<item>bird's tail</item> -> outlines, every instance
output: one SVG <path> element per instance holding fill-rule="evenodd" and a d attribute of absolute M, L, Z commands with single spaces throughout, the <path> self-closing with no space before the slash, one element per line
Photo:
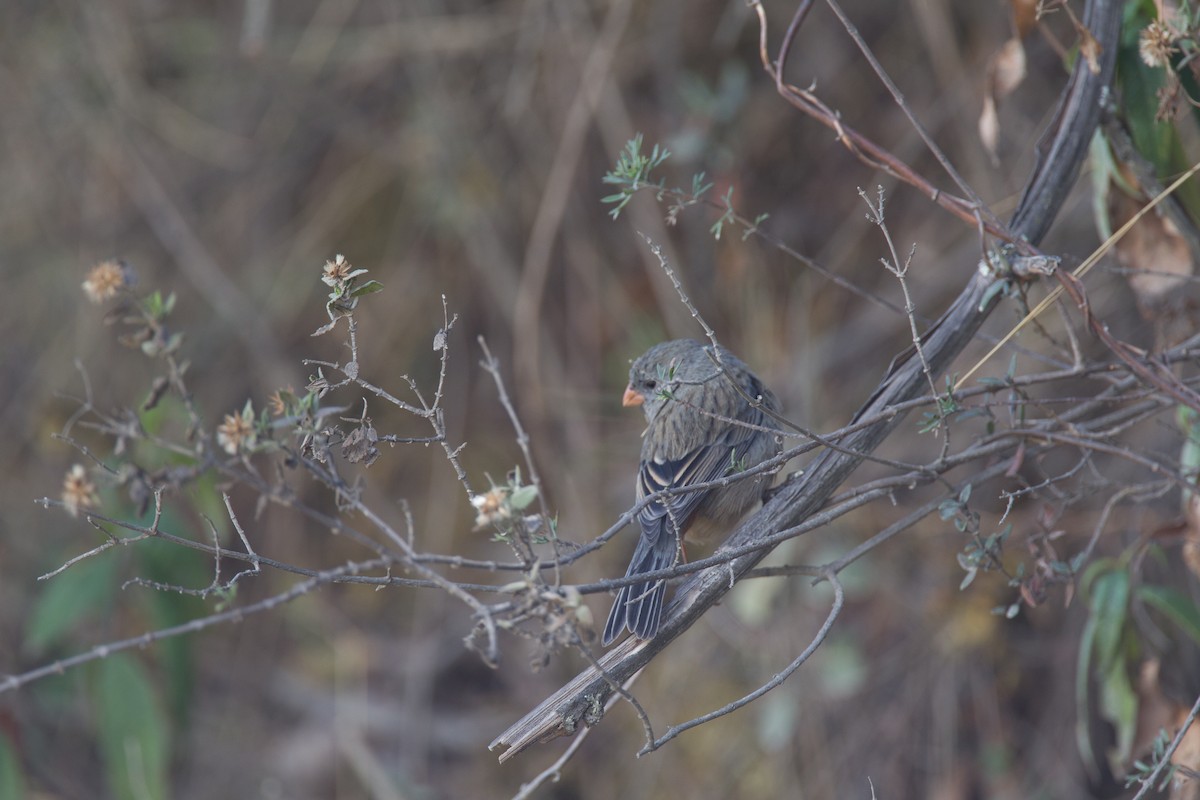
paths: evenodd
<path fill-rule="evenodd" d="M 640 639 L 651 639 L 658 632 L 667 582 L 663 578 L 628 585 L 621 588 L 607 620 L 602 639 L 603 645 L 608 646 L 627 627 Z M 674 563 L 675 555 L 674 536 L 658 536 L 656 542 L 650 544 L 644 536 L 640 538 L 626 575 L 630 577 L 667 568 Z"/>

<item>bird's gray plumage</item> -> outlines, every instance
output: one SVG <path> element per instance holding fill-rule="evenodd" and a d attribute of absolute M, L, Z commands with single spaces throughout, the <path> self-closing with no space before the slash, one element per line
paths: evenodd
<path fill-rule="evenodd" d="M 757 406 L 778 412 L 779 402 L 742 361 L 723 348 L 719 349 L 720 365 L 711 356 L 713 348 L 684 338 L 657 344 L 631 364 L 629 389 L 642 397 L 647 422 L 636 486 L 638 502 L 661 490 L 705 483 L 742 472 L 776 455 L 782 448 L 774 420 Z M 759 498 L 766 481 L 761 474 L 720 487 L 672 495 L 651 501 L 636 516 L 641 532 L 626 577 L 634 576 L 674 566 L 679 548 L 679 532 L 692 533 L 699 527 L 727 527 L 739 519 Z M 638 638 L 649 639 L 657 633 L 665 594 L 665 580 L 657 579 L 626 585 L 619 592 L 604 629 L 603 643 L 608 646 L 627 626 Z"/>

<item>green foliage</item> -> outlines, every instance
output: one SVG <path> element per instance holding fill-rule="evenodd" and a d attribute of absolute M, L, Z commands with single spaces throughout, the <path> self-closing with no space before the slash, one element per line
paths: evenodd
<path fill-rule="evenodd" d="M 1148 763 L 1140 759 L 1134 761 L 1134 769 L 1126 778 L 1126 788 L 1136 784 L 1144 784 L 1158 766 L 1166 758 L 1166 752 L 1171 740 L 1170 734 L 1164 729 L 1160 729 L 1152 745 L 1151 758 Z M 1163 792 L 1174 778 L 1176 769 L 1176 765 L 1168 763 L 1160 774 L 1160 780 L 1156 788 L 1157 792 Z"/>
<path fill-rule="evenodd" d="M 147 672 L 137 660 L 124 654 L 116 654 L 99 662 L 93 696 L 101 755 L 111 794 L 119 800 L 165 799 L 169 796 L 167 779 L 170 751 L 170 730 Z"/>
<path fill-rule="evenodd" d="M 1166 586 L 1139 586 L 1136 593 L 1137 598 L 1159 611 L 1197 643 L 1200 644 L 1200 610 L 1190 596 L 1174 588 Z"/>
<path fill-rule="evenodd" d="M 24 774 L 17 756 L 6 736 L 0 733 L 0 800 L 21 800 L 27 796 L 25 786 Z"/>
<path fill-rule="evenodd" d="M 959 532 L 969 534 L 969 540 L 957 557 L 957 561 L 966 574 L 960 584 L 960 591 L 965 590 L 975 579 L 979 572 L 1002 569 L 1001 557 L 1004 545 L 1014 528 L 1011 523 L 985 536 L 980 536 L 980 515 L 968 507 L 973 485 L 968 483 L 964 485 L 957 496 L 943 500 L 939 505 L 938 514 L 943 521 L 952 520 L 955 527 Z M 1019 609 L 1019 605 L 1014 604 L 1004 611 L 1010 619 Z"/>
<path fill-rule="evenodd" d="M 212 580 L 212 560 L 199 554 L 181 554 L 178 547 L 162 540 L 150 540 L 140 544 L 136 550 L 139 575 L 164 585 L 200 588 Z M 190 637 L 176 636 L 158 642 L 153 652 L 164 679 L 163 689 L 168 707 L 175 718 L 183 720 L 187 717 L 195 685 L 194 674 L 193 641 Z M 138 592 L 139 610 L 147 628 L 157 630 L 175 626 L 203 616 L 206 612 L 205 601 L 197 597 L 177 592 L 139 588 Z M 164 513 L 164 526 L 176 526 L 183 523 L 169 518 L 173 511 L 169 507 Z"/>
<path fill-rule="evenodd" d="M 720 240 L 725 225 L 735 222 L 735 216 L 732 205 L 732 195 L 733 187 L 729 186 L 721 199 L 724 209 L 720 218 L 710 227 L 710 231 L 716 240 Z"/>
<path fill-rule="evenodd" d="M 693 175 L 690 192 L 680 188 L 667 188 L 663 178 L 651 175 L 670 156 L 670 152 L 654 144 L 649 153 L 642 153 L 643 137 L 640 133 L 628 142 L 619 157 L 616 166 L 603 177 L 602 182 L 619 187 L 617 192 L 601 198 L 601 202 L 613 205 L 608 214 L 615 220 L 638 190 L 653 189 L 657 200 L 670 199 L 667 216 L 669 224 L 674 224 L 683 210 L 701 202 L 713 184 L 707 181 L 704 171 Z M 709 230 L 718 241 L 728 225 L 740 225 L 743 229 L 742 239 L 744 240 L 758 231 L 761 224 L 770 217 L 767 213 L 760 214 L 750 221 L 737 214 L 732 203 L 733 186 L 729 186 L 719 202 L 722 213 Z"/>
<path fill-rule="evenodd" d="M 540 517 L 528 517 L 524 513 L 538 497 L 538 486 L 523 484 L 520 468 L 516 466 L 508 475 L 505 483 L 497 485 L 493 482 L 489 492 L 471 497 L 471 503 L 477 510 L 476 529 L 490 527 L 494 530 L 493 540 L 509 542 L 515 538 L 528 539 L 536 543 L 543 543 L 549 539 L 544 532 L 538 532 L 541 526 Z"/>
<path fill-rule="evenodd" d="M 1181 470 L 1191 483 L 1195 484 L 1200 477 L 1200 423 L 1200 414 L 1188 407 L 1180 405 L 1176 410 L 1176 422 L 1185 435 L 1180 454 L 1180 464 Z M 1192 493 L 1185 490 L 1183 500 L 1186 503 L 1190 501 Z"/>
<path fill-rule="evenodd" d="M 535 500 L 538 495 L 537 487 L 532 485 L 524 485 L 514 490 L 509 497 L 508 501 L 515 510 L 524 510 Z"/>
<path fill-rule="evenodd" d="M 978 529 L 978 515 L 968 509 L 968 502 L 973 488 L 968 482 L 960 491 L 956 497 L 943 500 L 939 507 L 939 516 L 943 521 L 953 519 L 956 528 L 961 532 Z"/>
<path fill-rule="evenodd" d="M 618 186 L 618 192 L 601 198 L 601 202 L 614 205 L 609 214 L 614 220 L 618 218 L 620 213 L 637 192 L 648 185 L 662 191 L 665 187 L 661 178 L 656 182 L 651 179 L 651 172 L 667 160 L 671 153 L 655 144 L 648 155 L 642 153 L 643 136 L 639 133 L 629 142 L 619 156 L 616 166 L 602 178 L 602 183 Z"/>
<path fill-rule="evenodd" d="M 25 645 L 29 650 L 42 651 L 69 641 L 73 632 L 87 622 L 101 619 L 109 613 L 120 586 L 117 570 L 120 560 L 110 551 L 82 561 L 51 580 L 46 590 L 38 596 L 27 631 Z M 204 587 L 212 578 L 202 557 L 189 553 L 181 556 L 177 547 L 164 541 L 152 539 L 141 543 L 131 554 L 137 565 L 137 571 L 148 579 L 165 585 Z M 187 637 L 174 637 L 160 642 L 153 652 L 162 664 L 171 709 L 179 719 L 186 717 L 195 683 L 191 643 Z M 159 629 L 181 624 L 204 613 L 202 600 L 180 593 L 141 589 L 137 594 L 145 628 Z M 170 507 L 166 507 L 160 521 L 162 528 L 177 530 L 184 526 L 184 520 Z M 158 689 L 147 684 L 145 691 L 155 694 L 157 703 Z M 151 510 L 141 522 L 148 523 Z"/>
<path fill-rule="evenodd" d="M 1134 146 L 1154 167 L 1158 178 L 1166 179 L 1191 167 L 1176 120 L 1178 114 L 1190 113 L 1194 121 L 1200 121 L 1200 111 L 1186 96 L 1194 100 L 1200 87 L 1182 60 L 1194 58 L 1198 49 L 1195 12 L 1184 4 L 1166 27 L 1172 34 L 1173 52 L 1168 64 L 1153 67 L 1147 63 L 1141 48 L 1141 38 L 1152 23 L 1166 23 L 1158 19 L 1154 2 L 1139 0 L 1126 5 L 1121 44 L 1117 59 L 1117 85 L 1121 93 L 1123 116 L 1129 127 Z M 1180 186 L 1176 194 L 1193 219 L 1200 219 L 1200 187 L 1193 181 Z"/>
<path fill-rule="evenodd" d="M 1125 763 L 1130 756 L 1136 727 L 1138 702 L 1130 675 L 1138 650 L 1129 618 L 1130 576 L 1126 562 L 1110 559 L 1103 559 L 1091 564 L 1080 583 L 1089 596 L 1088 617 L 1081 639 L 1076 674 L 1076 695 L 1077 705 L 1076 736 L 1081 756 L 1095 769 L 1101 754 L 1096 752 L 1090 737 L 1088 722 L 1092 715 L 1092 694 L 1088 689 L 1094 679 L 1097 689 L 1098 715 L 1114 727 L 1117 745 L 1109 756 L 1112 763 Z"/>
<path fill-rule="evenodd" d="M 953 394 L 953 387 L 957 380 L 957 376 L 946 375 L 945 380 L 945 393 L 936 395 L 937 412 L 924 412 L 918 423 L 918 431 L 923 434 L 938 430 L 953 417 L 960 415 L 963 411 L 962 407 Z"/>
<path fill-rule="evenodd" d="M 164 298 L 160 291 L 156 290 L 142 300 L 142 308 L 149 319 L 155 322 L 162 323 L 172 312 L 176 304 L 176 295 L 172 292 Z"/>
<path fill-rule="evenodd" d="M 326 263 L 321 281 L 331 288 L 326 303 L 326 309 L 330 322 L 316 331 L 312 335 L 317 336 L 331 331 L 339 319 L 352 314 L 360 298 L 380 291 L 384 288 L 378 281 L 369 280 L 359 284 L 359 279 L 369 270 L 354 267 L 343 255 L 337 254 L 333 260 Z"/>
<path fill-rule="evenodd" d="M 111 606 L 116 590 L 116 561 L 110 558 L 97 557 L 86 560 L 70 568 L 67 573 L 50 579 L 46 590 L 38 595 L 26 632 L 25 647 L 39 653 L 67 638 L 68 634 L 82 622 L 103 617 Z"/>

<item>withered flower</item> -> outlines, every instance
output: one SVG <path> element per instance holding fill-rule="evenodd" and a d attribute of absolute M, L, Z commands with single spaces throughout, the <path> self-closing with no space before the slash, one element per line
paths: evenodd
<path fill-rule="evenodd" d="M 63 485 L 62 500 L 68 511 L 73 517 L 78 515 L 80 510 L 94 507 L 98 501 L 95 485 L 91 481 L 84 466 L 76 463 L 68 472 Z"/>
<path fill-rule="evenodd" d="M 254 447 L 256 443 L 256 434 L 254 424 L 254 415 L 252 409 L 248 403 L 241 413 L 225 414 L 224 421 L 217 428 L 217 442 L 229 455 L 235 455 L 240 451 L 246 451 Z"/>
<path fill-rule="evenodd" d="M 90 271 L 82 286 L 90 301 L 97 304 L 101 303 L 112 298 L 123 288 L 131 284 L 131 277 L 129 268 L 121 262 L 109 259 L 96 264 Z"/>
<path fill-rule="evenodd" d="M 1142 30 L 1139 37 L 1139 54 L 1144 63 L 1153 68 L 1169 66 L 1171 56 L 1179 51 L 1174 45 L 1176 34 L 1169 25 L 1160 20 L 1155 20 Z"/>

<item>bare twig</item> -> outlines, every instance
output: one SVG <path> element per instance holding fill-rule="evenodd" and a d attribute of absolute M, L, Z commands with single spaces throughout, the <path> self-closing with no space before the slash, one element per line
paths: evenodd
<path fill-rule="evenodd" d="M 657 749 L 685 731 L 733 712 L 756 700 L 780 685 L 798 669 L 816 650 L 824 641 L 841 612 L 844 605 L 844 590 L 835 573 L 827 570 L 821 577 L 830 582 L 834 589 L 835 595 L 831 609 L 825 621 L 809 644 L 786 668 L 775 675 L 767 682 L 754 691 L 718 709 L 683 723 L 672 726 L 660 737 L 654 740 L 640 751 L 639 756 Z"/>
<path fill-rule="evenodd" d="M 1142 786 L 1132 800 L 1141 800 L 1147 796 L 1149 792 L 1153 791 L 1159 776 L 1170 762 L 1172 757 L 1182 742 L 1185 735 L 1200 714 L 1200 696 L 1198 696 L 1185 720 L 1151 773 L 1146 778 L 1141 780 Z"/>
<path fill-rule="evenodd" d="M 271 610 L 304 595 L 323 585 L 361 569 L 378 568 L 384 564 L 380 561 L 349 565 L 319 572 L 311 578 L 296 584 L 286 591 L 249 605 L 195 619 L 185 623 L 121 640 L 98 645 L 83 653 L 63 659 L 30 671 L 0 679 L 0 693 L 12 690 L 50 675 L 61 674 L 67 670 L 89 662 L 105 658 L 116 653 L 135 648 L 143 648 L 162 640 L 176 636 L 195 633 L 220 624 L 241 620 L 249 616 Z"/>

